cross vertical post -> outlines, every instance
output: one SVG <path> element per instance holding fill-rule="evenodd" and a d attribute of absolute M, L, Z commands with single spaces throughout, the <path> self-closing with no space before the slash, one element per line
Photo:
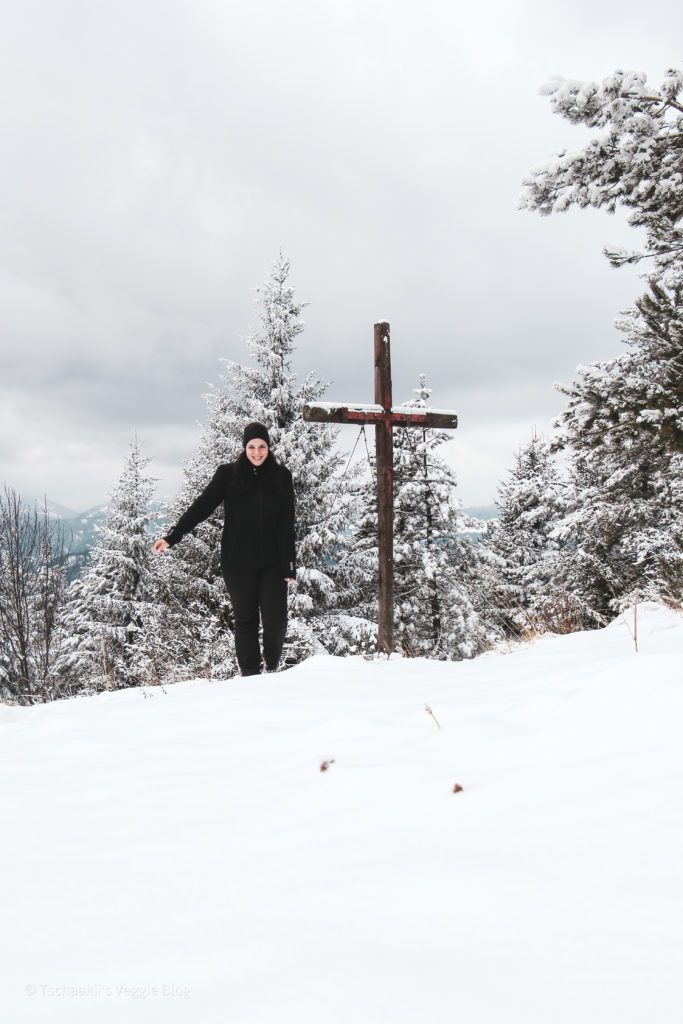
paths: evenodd
<path fill-rule="evenodd" d="M 390 350 L 390 326 L 386 321 L 374 324 L 374 365 L 375 369 L 374 392 L 375 403 L 383 408 L 384 416 L 375 426 L 378 518 L 379 574 L 378 645 L 381 653 L 390 654 L 393 650 L 393 433 L 391 416 L 392 408 L 392 388 Z"/>

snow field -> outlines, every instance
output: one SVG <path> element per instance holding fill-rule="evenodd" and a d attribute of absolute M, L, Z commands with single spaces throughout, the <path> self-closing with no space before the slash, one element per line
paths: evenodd
<path fill-rule="evenodd" d="M 251 1024 L 465 1022 L 469 1024 L 642 1024 L 678 1024 L 683 1018 L 683 884 L 681 880 L 683 769 L 683 618 L 649 604 L 639 608 L 639 654 L 622 618 L 603 631 L 554 637 L 464 663 L 315 658 L 283 674 L 225 682 L 193 681 L 162 689 L 129 690 L 30 708 L 0 708 L 3 913 L 0 928 L 7 1021 L 182 1021 Z M 323 774 L 320 761 L 335 760 Z"/>

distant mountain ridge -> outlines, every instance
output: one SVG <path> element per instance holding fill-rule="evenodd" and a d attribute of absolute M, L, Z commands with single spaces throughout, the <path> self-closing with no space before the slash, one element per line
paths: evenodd
<path fill-rule="evenodd" d="M 491 521 L 498 518 L 499 512 L 497 506 L 493 505 L 481 505 L 479 506 L 473 506 L 463 507 L 461 511 L 464 521 L 464 529 L 460 531 L 461 535 L 474 543 L 477 543 L 486 528 L 486 524 Z"/>
<path fill-rule="evenodd" d="M 64 527 L 69 548 L 69 567 L 68 576 L 70 580 L 77 577 L 85 564 L 89 552 L 97 540 L 99 526 L 104 522 L 107 508 L 106 504 L 94 506 L 80 513 L 54 502 L 47 501 L 47 509 L 51 519 Z M 152 504 L 152 510 L 156 514 L 149 533 L 155 534 L 161 521 L 161 502 L 155 500 Z M 38 508 L 42 507 L 43 503 L 38 501 Z"/>
<path fill-rule="evenodd" d="M 489 521 L 498 518 L 499 514 L 498 507 L 494 504 L 489 505 L 483 505 L 463 507 L 462 512 L 464 514 L 483 521 Z"/>

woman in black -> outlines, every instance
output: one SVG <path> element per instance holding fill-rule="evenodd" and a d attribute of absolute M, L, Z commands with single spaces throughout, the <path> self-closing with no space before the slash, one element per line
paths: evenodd
<path fill-rule="evenodd" d="M 155 542 L 153 549 L 158 554 L 173 546 L 205 519 L 223 502 L 225 515 L 221 544 L 221 569 L 234 612 L 236 654 L 242 676 L 258 674 L 261 670 L 261 654 L 259 646 L 259 612 L 263 628 L 263 655 L 267 671 L 275 671 L 279 664 L 286 632 L 287 618 L 287 585 L 296 579 L 294 504 L 293 482 L 290 471 L 276 459 L 270 450 L 270 438 L 266 426 L 251 422 L 244 430 L 243 451 L 233 463 L 220 465 L 210 482 L 169 533 Z"/>

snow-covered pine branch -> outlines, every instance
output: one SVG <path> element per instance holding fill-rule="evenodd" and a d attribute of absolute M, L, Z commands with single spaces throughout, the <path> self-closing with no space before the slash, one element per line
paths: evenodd
<path fill-rule="evenodd" d="M 683 182 L 683 70 L 670 68 L 659 90 L 650 85 L 642 72 L 616 71 L 599 83 L 552 79 L 543 89 L 556 113 L 573 124 L 583 124 L 596 131 L 584 146 L 575 150 L 565 149 L 526 177 L 519 206 L 547 215 L 566 210 L 573 206 L 602 208 L 612 213 L 621 206 L 629 211 L 629 223 L 645 229 L 646 246 L 640 253 L 607 248 L 608 257 L 615 266 L 652 259 L 651 269 L 666 275 L 669 283 L 680 280 L 683 264 L 683 233 L 681 229 Z"/>

